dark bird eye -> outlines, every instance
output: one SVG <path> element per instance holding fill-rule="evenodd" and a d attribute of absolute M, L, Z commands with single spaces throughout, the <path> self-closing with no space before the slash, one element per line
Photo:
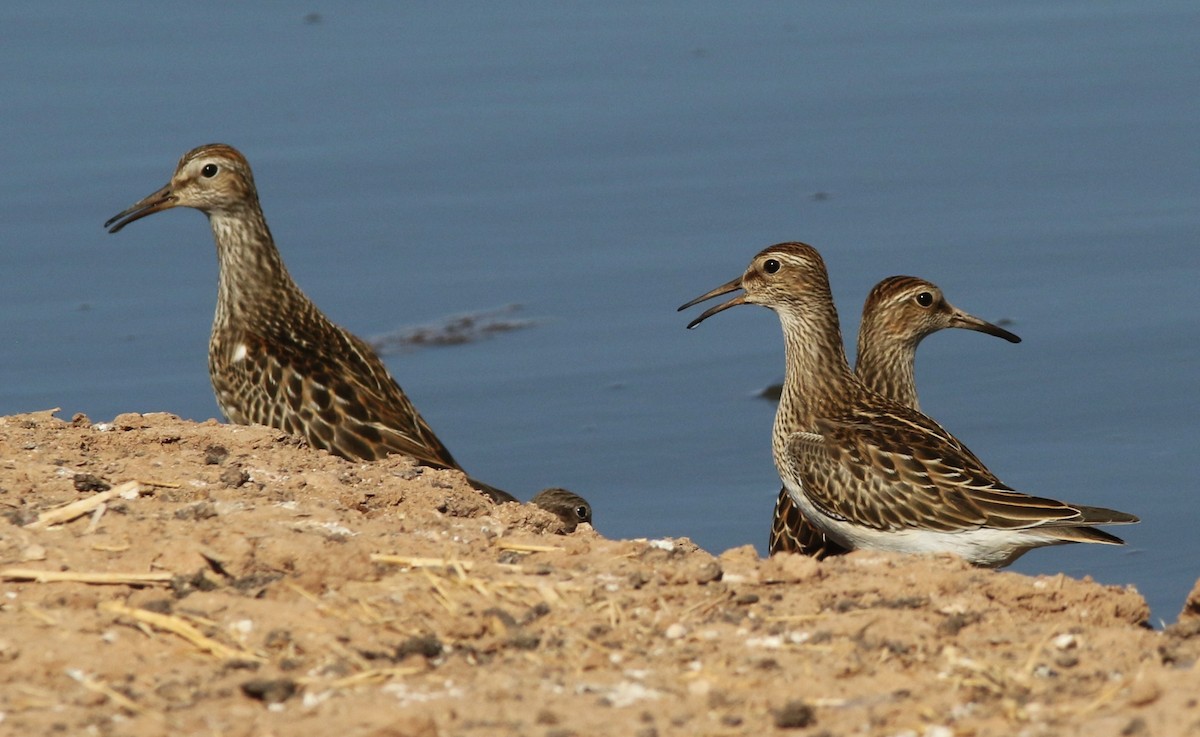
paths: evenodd
<path fill-rule="evenodd" d="M 779 261 L 775 259 L 769 259 L 764 262 L 763 267 L 764 271 L 769 274 L 773 274 L 779 271 L 781 265 Z"/>
<path fill-rule="evenodd" d="M 580 521 L 587 521 L 589 518 L 589 511 L 587 507 L 583 506 L 578 506 L 575 510 L 575 512 Z"/>
<path fill-rule="evenodd" d="M 202 175 L 206 178 L 211 178 L 215 176 L 218 172 L 218 166 L 211 163 L 204 166 L 201 171 Z"/>
<path fill-rule="evenodd" d="M 916 296 L 916 300 L 919 305 L 923 307 L 929 307 L 933 302 L 933 295 L 929 292 L 922 292 Z"/>

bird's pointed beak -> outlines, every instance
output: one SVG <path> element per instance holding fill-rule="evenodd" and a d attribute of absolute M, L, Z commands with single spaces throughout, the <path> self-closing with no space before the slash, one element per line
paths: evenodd
<path fill-rule="evenodd" d="M 950 323 L 951 327 L 973 330 L 995 336 L 1012 343 L 1021 343 L 1020 337 L 1000 327 L 969 314 L 953 306 Z"/>
<path fill-rule="evenodd" d="M 130 207 L 107 220 L 104 224 L 109 233 L 116 233 L 130 223 L 159 211 L 174 207 L 178 202 L 170 183 L 159 190 L 144 198 Z"/>
<path fill-rule="evenodd" d="M 680 311 L 712 298 L 723 295 L 742 288 L 742 278 L 740 276 L 686 303 L 677 309 Z M 710 308 L 689 323 L 686 328 L 691 329 L 709 317 L 729 308 L 746 303 L 746 294 L 743 293 L 725 302 Z"/>

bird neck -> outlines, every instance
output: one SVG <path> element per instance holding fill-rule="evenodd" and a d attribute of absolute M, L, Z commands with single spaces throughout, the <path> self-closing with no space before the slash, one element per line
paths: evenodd
<path fill-rule="evenodd" d="M 802 310 L 783 309 L 778 311 L 783 327 L 786 363 L 784 383 L 776 419 L 777 429 L 787 434 L 798 431 L 812 431 L 815 416 L 840 408 L 857 384 L 846 358 L 836 309 L 830 297 Z"/>
<path fill-rule="evenodd" d="M 914 366 L 917 343 L 882 339 L 868 324 L 863 324 L 858 337 L 855 373 L 866 387 L 879 394 L 898 403 L 919 411 L 919 404 L 915 382 Z"/>
<path fill-rule="evenodd" d="M 219 280 L 215 325 L 225 325 L 231 320 L 244 320 L 263 311 L 257 307 L 265 303 L 277 309 L 293 299 L 299 292 L 288 272 L 276 247 L 260 207 L 256 201 L 235 211 L 212 212 L 208 215 L 218 252 Z"/>

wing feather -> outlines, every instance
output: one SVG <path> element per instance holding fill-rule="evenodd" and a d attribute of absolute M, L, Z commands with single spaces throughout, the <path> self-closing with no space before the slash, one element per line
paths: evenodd
<path fill-rule="evenodd" d="M 835 542 L 806 518 L 792 499 L 786 488 L 781 488 L 776 504 L 768 550 L 770 554 L 789 552 L 815 557 L 819 560 L 832 556 L 845 554 L 849 550 Z"/>
<path fill-rule="evenodd" d="M 819 510 L 835 519 L 850 520 L 878 530 L 929 529 L 949 532 L 982 528 L 1011 529 L 1068 526 L 1095 523 L 1112 509 L 1089 515 L 1080 508 L 1053 500 L 1020 493 L 1003 484 L 969 450 L 938 425 L 921 414 L 899 407 L 894 411 L 862 411 L 838 418 L 818 421 L 816 433 L 797 433 L 788 440 L 793 464 L 808 497 Z"/>
<path fill-rule="evenodd" d="M 224 337 L 211 353 L 213 386 L 223 412 L 232 422 L 272 426 L 306 438 L 312 445 L 350 459 L 376 460 L 390 453 L 406 454 L 424 465 L 456 469 L 461 467 L 397 385 L 376 355 L 363 341 L 343 331 L 335 331 L 335 351 L 327 344 L 307 344 L 275 336 L 270 341 L 248 332 Z M 217 367 L 225 348 L 242 347 L 240 361 L 225 360 Z"/>

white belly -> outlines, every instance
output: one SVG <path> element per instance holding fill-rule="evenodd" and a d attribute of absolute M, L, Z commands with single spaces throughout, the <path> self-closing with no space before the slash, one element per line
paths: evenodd
<path fill-rule="evenodd" d="M 889 531 L 881 530 L 830 517 L 813 505 L 796 482 L 784 478 L 784 485 L 792 499 L 807 518 L 835 541 L 847 548 L 908 553 L 953 553 L 977 565 L 993 567 L 1008 565 L 1030 548 L 1052 543 L 1051 539 L 1040 539 L 1035 532 L 1028 530 L 1002 530 L 987 528 L 977 528 L 953 532 L 913 528 Z"/>

